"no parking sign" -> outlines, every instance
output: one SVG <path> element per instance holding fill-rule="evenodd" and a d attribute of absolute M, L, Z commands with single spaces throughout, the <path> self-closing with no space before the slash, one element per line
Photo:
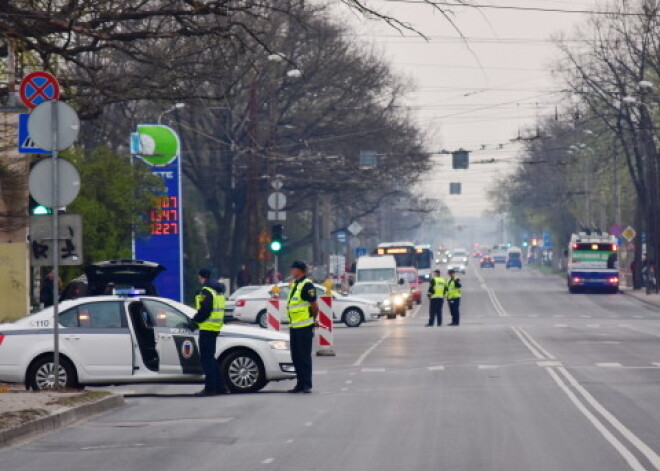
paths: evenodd
<path fill-rule="evenodd" d="M 30 73 L 24 77 L 20 85 L 19 94 L 21 99 L 25 106 L 31 109 L 35 108 L 40 104 L 46 101 L 59 99 L 60 95 L 60 87 L 56 78 L 49 73 L 42 71 L 36 71 Z"/>

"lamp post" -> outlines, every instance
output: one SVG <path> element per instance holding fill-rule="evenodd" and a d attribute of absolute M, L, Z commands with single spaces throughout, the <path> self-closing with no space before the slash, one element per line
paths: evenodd
<path fill-rule="evenodd" d="M 169 113 L 178 109 L 180 109 L 185 107 L 185 103 L 179 102 L 177 102 L 170 108 L 159 114 L 157 122 L 159 123 L 157 124 L 161 124 L 162 120 L 162 118 L 164 115 Z"/>

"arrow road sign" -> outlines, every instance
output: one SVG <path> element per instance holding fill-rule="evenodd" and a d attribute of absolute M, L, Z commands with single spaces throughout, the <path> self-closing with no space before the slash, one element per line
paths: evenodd
<path fill-rule="evenodd" d="M 51 151 L 44 150 L 36 145 L 29 135 L 28 128 L 28 124 L 29 114 L 19 114 L 18 139 L 18 152 L 25 154 L 33 154 L 52 155 Z"/>
<path fill-rule="evenodd" d="M 38 71 L 30 73 L 24 77 L 20 85 L 19 92 L 20 97 L 25 106 L 31 109 L 46 101 L 59 99 L 60 93 L 60 87 L 58 82 L 54 76 L 44 71 Z"/>

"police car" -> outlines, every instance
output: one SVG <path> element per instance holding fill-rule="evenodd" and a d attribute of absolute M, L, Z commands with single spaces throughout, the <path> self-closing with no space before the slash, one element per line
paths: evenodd
<path fill-rule="evenodd" d="M 191 330 L 191 320 L 196 310 L 170 299 L 132 293 L 117 295 L 88 297 L 60 302 L 59 327 L 60 365 L 58 375 L 60 385 L 68 387 L 137 383 L 186 383 L 203 382 L 198 343 L 198 331 Z M 233 325 L 225 325 L 218 339 L 217 359 L 222 373 L 231 392 L 254 392 L 260 390 L 270 381 L 294 379 L 295 375 L 287 336 L 280 333 Z M 53 309 L 51 307 L 12 323 L 0 325 L 0 382 L 21 383 L 35 390 L 52 388 L 55 383 L 53 347 Z"/>

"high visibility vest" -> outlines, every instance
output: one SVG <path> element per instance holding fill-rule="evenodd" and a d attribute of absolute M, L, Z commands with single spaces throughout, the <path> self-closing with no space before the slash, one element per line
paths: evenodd
<path fill-rule="evenodd" d="M 455 282 L 460 280 L 457 278 L 450 278 L 447 283 L 447 298 L 450 299 L 456 299 L 461 297 L 461 288 L 456 286 Z"/>
<path fill-rule="evenodd" d="M 290 290 L 287 300 L 287 310 L 290 324 L 290 328 L 300 328 L 310 326 L 314 324 L 314 319 L 311 315 L 310 310 L 310 303 L 302 299 L 302 291 L 305 285 L 311 281 L 308 279 L 303 279 L 296 284 L 294 289 Z"/>
<path fill-rule="evenodd" d="M 444 278 L 440 277 L 434 277 L 433 280 L 434 282 L 433 291 L 430 296 L 432 299 L 437 298 L 443 298 L 445 294 L 446 286 L 446 282 Z"/>
<path fill-rule="evenodd" d="M 207 320 L 198 324 L 199 330 L 212 331 L 219 332 L 222 328 L 224 324 L 224 315 L 225 299 L 224 295 L 218 293 L 213 289 L 207 286 L 204 286 L 201 291 L 206 290 L 212 296 L 213 300 L 212 304 L 213 306 L 211 314 Z M 199 311 L 201 307 L 202 296 L 201 292 L 195 297 L 196 307 Z"/>

